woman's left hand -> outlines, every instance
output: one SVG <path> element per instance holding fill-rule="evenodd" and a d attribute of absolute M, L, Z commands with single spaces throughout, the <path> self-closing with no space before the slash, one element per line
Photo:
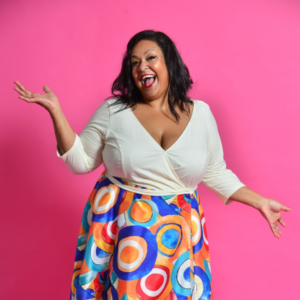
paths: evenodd
<path fill-rule="evenodd" d="M 286 223 L 282 220 L 281 215 L 281 210 L 285 211 L 289 211 L 292 209 L 288 207 L 283 205 L 275 200 L 266 198 L 264 198 L 258 209 L 258 210 L 262 215 L 268 222 L 272 231 L 275 236 L 275 237 L 280 238 L 281 236 L 281 232 L 277 222 L 279 222 L 282 226 L 286 227 Z"/>

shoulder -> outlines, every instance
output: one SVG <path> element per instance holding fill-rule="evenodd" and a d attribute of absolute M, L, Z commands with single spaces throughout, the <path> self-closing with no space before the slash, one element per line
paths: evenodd
<path fill-rule="evenodd" d="M 211 127 L 216 125 L 216 122 L 214 116 L 208 103 L 205 102 L 201 100 L 193 100 L 195 105 L 195 108 L 194 106 L 196 117 L 194 118 L 198 119 L 201 124 L 205 124 L 209 127 L 206 128 L 211 128 Z"/>
<path fill-rule="evenodd" d="M 109 105 L 110 105 L 117 101 L 119 99 L 116 97 L 112 98 L 109 98 L 104 101 L 105 102 Z"/>
<path fill-rule="evenodd" d="M 119 99 L 120 98 L 114 97 L 116 98 L 110 98 L 105 100 L 105 101 L 107 104 L 108 109 L 110 114 L 111 115 L 117 112 L 127 108 L 126 104 Z"/>
<path fill-rule="evenodd" d="M 201 100 L 194 99 L 190 99 L 194 102 L 194 109 L 196 109 L 198 113 L 203 113 L 207 114 L 210 113 L 210 106 L 205 102 Z"/>
<path fill-rule="evenodd" d="M 105 100 L 100 104 L 99 104 L 94 114 L 101 115 L 105 115 L 109 114 L 108 106 L 108 102 Z"/>
<path fill-rule="evenodd" d="M 117 98 L 107 98 L 109 99 L 105 99 L 97 108 L 95 113 L 103 115 L 110 115 L 115 109 L 116 108 L 120 108 L 120 104 L 118 102 L 115 106 L 114 103 L 119 99 Z"/>
<path fill-rule="evenodd" d="M 113 102 L 111 101 L 114 99 L 107 99 L 105 100 L 99 104 L 98 105 L 98 106 L 94 112 L 91 118 L 91 120 L 99 122 L 101 121 L 108 122 L 110 118 L 110 114 L 109 104 Z"/>
<path fill-rule="evenodd" d="M 208 109 L 209 105 L 207 103 L 201 100 L 195 99 L 191 99 L 195 104 L 196 106 L 201 107 L 207 107 Z"/>

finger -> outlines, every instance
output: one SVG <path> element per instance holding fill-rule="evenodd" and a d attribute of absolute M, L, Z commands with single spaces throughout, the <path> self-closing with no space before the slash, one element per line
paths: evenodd
<path fill-rule="evenodd" d="M 280 218 L 278 221 L 282 226 L 286 227 L 286 225 L 284 221 Z"/>
<path fill-rule="evenodd" d="M 276 232 L 278 231 L 274 232 L 275 237 L 280 238 L 281 236 L 281 232 Z"/>
<path fill-rule="evenodd" d="M 50 88 L 46 85 L 44 85 L 43 88 L 43 90 L 47 93 L 51 92 Z"/>
<path fill-rule="evenodd" d="M 14 82 L 18 87 L 20 84 L 21 83 L 15 80 Z"/>
<path fill-rule="evenodd" d="M 21 96 L 19 96 L 19 98 L 26 101 L 27 102 L 32 103 L 36 103 L 37 101 L 37 99 L 36 98 L 32 98 Z"/>
<path fill-rule="evenodd" d="M 19 89 L 25 92 L 26 92 L 26 88 L 21 84 L 17 81 L 14 82 L 18 85 Z"/>
<path fill-rule="evenodd" d="M 21 95 L 25 96 L 26 95 L 24 91 L 20 90 L 18 87 L 14 87 L 14 91 L 15 90 Z"/>
<path fill-rule="evenodd" d="M 22 95 L 30 98 L 32 97 L 32 93 L 19 83 L 18 82 L 19 91 L 23 92 L 21 93 Z"/>
<path fill-rule="evenodd" d="M 281 234 L 280 230 L 277 224 L 278 223 L 273 223 L 275 224 L 270 224 L 270 226 L 272 230 L 274 235 L 278 238 L 280 238 Z"/>
<path fill-rule="evenodd" d="M 25 97 L 31 98 L 33 95 L 31 92 L 27 91 L 20 90 L 18 87 L 15 87 L 14 90 L 15 90 L 21 95 Z"/>
<path fill-rule="evenodd" d="M 281 205 L 281 210 L 287 211 L 291 210 L 291 208 L 283 205 Z"/>

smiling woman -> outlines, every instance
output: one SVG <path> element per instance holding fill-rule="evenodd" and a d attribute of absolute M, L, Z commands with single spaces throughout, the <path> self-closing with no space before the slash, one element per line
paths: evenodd
<path fill-rule="evenodd" d="M 208 237 L 205 216 L 197 187 L 200 182 L 214 191 L 225 206 L 235 200 L 253 206 L 267 219 L 275 236 L 281 237 L 277 222 L 285 226 L 279 210 L 289 211 L 289 208 L 272 199 L 265 198 L 246 187 L 231 170 L 227 169 L 223 156 L 223 150 L 217 124 L 208 104 L 200 100 L 188 99 L 187 92 L 192 84 L 189 72 L 171 39 L 162 33 L 148 30 L 138 33 L 129 41 L 120 72 L 112 87 L 112 96 L 102 103 L 79 135 L 73 131 L 62 111 L 58 99 L 48 86 L 44 86 L 45 95 L 33 94 L 16 81 L 20 98 L 30 103 L 38 103 L 49 111 L 54 125 L 57 142 L 57 154 L 73 174 L 84 174 L 93 171 L 103 163 L 105 168 L 96 183 L 85 205 L 78 237 L 70 296 L 71 300 L 108 299 L 212 300 L 213 294 Z"/>
<path fill-rule="evenodd" d="M 193 83 L 189 73 L 188 69 L 182 60 L 174 43 L 165 33 L 148 30 L 138 33 L 132 37 L 127 46 L 127 50 L 123 60 L 121 72 L 114 82 L 112 88 L 113 97 L 117 98 L 116 105 L 122 103 L 127 107 L 136 107 L 138 103 L 144 102 L 150 105 L 157 105 L 150 101 L 160 99 L 161 108 L 168 106 L 171 114 L 175 117 L 177 122 L 180 118 L 180 114 L 176 109 L 176 107 L 183 111 L 190 113 L 190 106 L 194 103 L 186 96 Z"/>
<path fill-rule="evenodd" d="M 137 43 L 133 49 L 131 58 L 132 64 L 132 76 L 136 85 L 140 91 L 143 97 L 149 99 L 156 99 L 167 94 L 169 87 L 169 83 L 168 72 L 162 51 L 155 42 L 143 40 Z"/>

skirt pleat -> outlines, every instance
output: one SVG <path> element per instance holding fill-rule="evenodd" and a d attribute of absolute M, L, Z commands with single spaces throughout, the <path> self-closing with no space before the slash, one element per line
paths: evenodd
<path fill-rule="evenodd" d="M 137 193 L 124 189 L 111 182 L 105 175 L 103 171 L 86 203 L 83 213 L 79 232 L 71 287 L 70 300 L 105 299 L 134 300 L 138 299 L 145 300 L 155 299 L 176 300 L 213 300 L 208 238 L 206 229 L 204 213 L 197 190 L 192 193 L 167 196 L 152 196 L 143 194 L 144 187 L 140 187 L 141 192 Z M 126 181 L 114 177 L 126 186 Z"/>

